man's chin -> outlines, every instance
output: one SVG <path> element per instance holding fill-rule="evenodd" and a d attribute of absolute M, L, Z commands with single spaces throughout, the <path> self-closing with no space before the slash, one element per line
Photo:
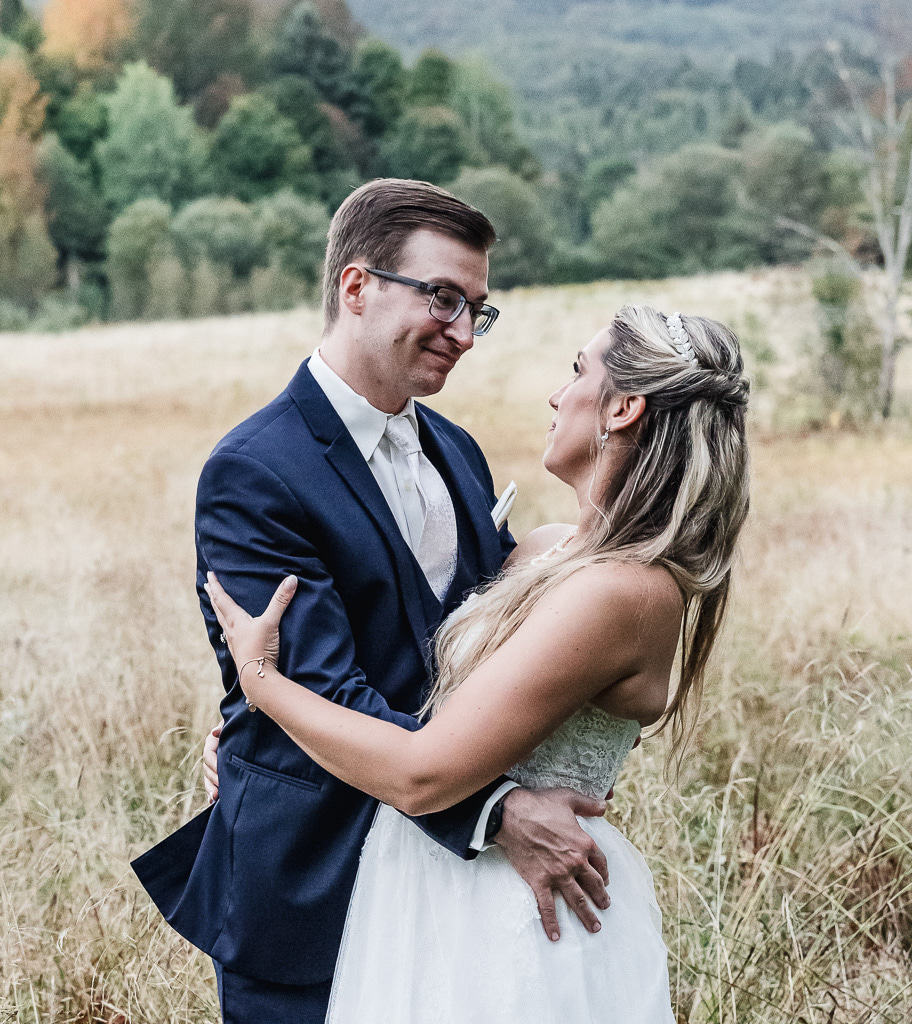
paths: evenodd
<path fill-rule="evenodd" d="M 426 397 L 437 394 L 443 389 L 448 377 L 449 371 L 426 372 L 422 374 L 421 377 L 413 381 L 412 389 L 411 393 L 413 397 L 418 398 Z"/>

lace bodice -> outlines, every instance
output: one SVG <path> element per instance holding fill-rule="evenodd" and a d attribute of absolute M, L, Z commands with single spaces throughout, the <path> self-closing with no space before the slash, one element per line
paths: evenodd
<path fill-rule="evenodd" d="M 526 760 L 510 769 L 507 775 L 523 787 L 537 789 L 566 786 L 601 800 L 613 786 L 623 763 L 640 733 L 638 721 L 618 718 L 592 705 L 587 705 L 576 712 L 560 727 L 540 744 Z M 472 593 L 463 605 L 451 613 L 450 620 L 457 618 L 478 597 Z M 470 642 L 467 636 L 462 638 L 462 643 Z M 572 534 L 560 542 L 565 544 Z"/>
<path fill-rule="evenodd" d="M 525 761 L 513 767 L 507 774 L 522 786 L 534 789 L 566 786 L 601 800 L 613 786 L 625 758 L 633 746 L 641 730 L 637 721 L 618 718 L 592 705 L 579 710 L 535 749 Z"/>

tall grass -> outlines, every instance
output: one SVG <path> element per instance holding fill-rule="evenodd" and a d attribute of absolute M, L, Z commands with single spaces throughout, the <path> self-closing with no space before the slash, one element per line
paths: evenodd
<path fill-rule="evenodd" d="M 907 426 L 862 433 L 786 429 L 800 403 L 801 360 L 815 328 L 807 280 L 800 274 L 778 271 L 643 284 L 512 292 L 500 297 L 504 318 L 456 370 L 435 405 L 467 425 L 488 452 L 498 486 L 515 477 L 520 491 L 513 523 L 519 534 L 543 521 L 571 519 L 574 501 L 540 469 L 540 454 L 550 415 L 545 396 L 561 384 L 574 354 L 628 297 L 722 317 L 750 334 L 764 377 L 754 416 L 754 510 L 745 538 L 732 614 L 706 696 L 701 728 L 677 786 L 663 780 L 663 741 L 648 741 L 629 759 L 610 813 L 652 865 L 666 920 L 676 1011 L 688 1024 L 855 1024 L 912 1020 L 912 765 L 912 437 Z M 204 805 L 198 762 L 202 736 L 215 719 L 220 686 L 193 595 L 192 507 L 196 478 L 207 452 L 226 429 L 277 392 L 319 338 L 316 312 L 84 331 L 58 337 L 0 336 L 0 837 L 0 1021 L 180 1024 L 217 1019 L 209 963 L 164 926 L 128 870 L 128 861 Z M 899 371 L 906 402 L 912 370 L 908 358 Z"/>

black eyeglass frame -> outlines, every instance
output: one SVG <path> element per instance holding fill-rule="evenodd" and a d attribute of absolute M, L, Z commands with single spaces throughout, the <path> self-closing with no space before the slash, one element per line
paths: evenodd
<path fill-rule="evenodd" d="M 398 274 L 373 268 L 365 268 L 368 273 L 381 278 L 406 285 L 431 295 L 428 311 L 436 319 L 445 323 L 452 323 L 460 316 L 464 308 L 468 306 L 473 327 L 472 336 L 484 336 L 490 331 L 497 319 L 500 311 L 488 303 L 471 303 L 456 289 L 448 285 L 435 285 Z M 460 302 L 454 313 L 448 317 L 440 315 L 434 311 L 434 302 L 441 289 L 458 295 Z M 475 319 L 483 315 L 489 319 L 482 330 L 475 330 Z"/>

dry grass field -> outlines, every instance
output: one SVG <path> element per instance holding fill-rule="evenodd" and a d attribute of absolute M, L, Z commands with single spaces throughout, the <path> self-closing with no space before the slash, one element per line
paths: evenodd
<path fill-rule="evenodd" d="M 541 470 L 539 458 L 550 414 L 545 397 L 564 380 L 574 354 L 626 299 L 715 315 L 741 330 L 758 381 L 753 412 L 754 511 L 745 538 L 730 622 L 708 686 L 699 734 L 676 786 L 662 778 L 663 740 L 648 741 L 629 759 L 610 814 L 643 852 L 654 870 L 672 959 L 673 996 L 680 1021 L 690 1024 L 898 1024 L 912 1019 L 912 432 L 902 416 L 890 428 L 862 432 L 807 428 L 806 357 L 817 331 L 807 278 L 795 270 L 512 293 L 497 297 L 503 319 L 455 371 L 435 406 L 467 425 L 488 452 L 497 485 L 518 481 L 515 532 L 572 515 L 572 500 Z M 0 336 L 0 940 L 0 1022 L 199 1023 L 218 1019 L 210 965 L 163 925 L 129 872 L 128 861 L 204 805 L 199 765 L 202 736 L 217 717 L 219 686 L 193 592 L 192 510 L 196 478 L 209 449 L 228 428 L 276 393 L 318 341 L 318 313 L 300 312 L 197 322 L 89 329 L 64 336 Z M 909 408 L 912 362 L 907 352 L 900 368 L 900 405 Z"/>

